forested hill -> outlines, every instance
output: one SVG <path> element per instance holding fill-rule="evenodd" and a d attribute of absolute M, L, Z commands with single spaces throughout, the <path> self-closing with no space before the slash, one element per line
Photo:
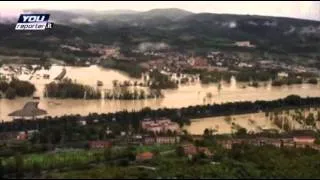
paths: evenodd
<path fill-rule="evenodd" d="M 10 48 L 19 48 L 40 47 L 44 49 L 55 48 L 57 44 L 78 40 L 89 42 L 112 44 L 117 43 L 131 47 L 143 42 L 163 42 L 168 44 L 172 47 L 184 49 L 201 48 L 217 48 L 215 49 L 227 48 L 236 41 L 245 41 L 249 40 L 263 50 L 276 50 L 280 52 L 318 52 L 320 49 L 320 22 L 316 21 L 305 20 L 289 18 L 241 15 L 221 14 L 201 13 L 197 14 L 178 9 L 156 9 L 145 12 L 123 11 L 110 13 L 106 12 L 48 11 L 51 15 L 51 20 L 56 23 L 53 29 L 42 32 L 18 32 L 14 31 L 14 24 L 0 24 L 0 46 L 4 46 Z M 44 12 L 39 9 L 30 12 Z"/>

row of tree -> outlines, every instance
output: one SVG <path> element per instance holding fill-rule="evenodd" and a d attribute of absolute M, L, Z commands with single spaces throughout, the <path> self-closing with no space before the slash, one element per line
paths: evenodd
<path fill-rule="evenodd" d="M 174 89 L 178 88 L 178 84 L 177 82 L 170 79 L 169 76 L 165 75 L 161 73 L 157 70 L 153 70 L 153 71 L 149 73 L 149 75 L 151 83 L 150 88 L 155 89 Z"/>
<path fill-rule="evenodd" d="M 49 117 L 41 119 L 32 120 L 18 120 L 10 122 L 3 122 L 0 128 L 1 132 L 31 129 L 42 129 L 55 124 L 59 126 L 64 126 L 67 124 L 77 123 L 82 119 L 86 119 L 88 123 L 98 119 L 98 124 L 102 125 L 111 122 L 115 122 L 123 127 L 128 127 L 130 123 L 134 129 L 139 129 L 140 121 L 149 117 L 154 118 L 163 117 L 167 117 L 181 124 L 190 123 L 189 119 L 194 118 L 199 118 L 217 116 L 224 116 L 238 114 L 251 113 L 261 111 L 270 111 L 274 109 L 303 107 L 304 106 L 316 106 L 320 105 L 320 97 L 313 97 L 301 98 L 295 95 L 292 95 L 285 98 L 271 101 L 257 101 L 253 102 L 249 101 L 237 102 L 233 102 L 221 104 L 213 104 L 192 106 L 180 108 L 175 108 L 171 109 L 165 108 L 153 110 L 149 108 L 145 108 L 139 111 L 131 111 L 133 112 L 124 111 L 112 113 L 104 113 L 100 114 L 94 113 L 87 115 L 89 116 L 82 117 L 78 115 L 72 115 L 57 117 Z"/>
<path fill-rule="evenodd" d="M 136 89 L 136 88 L 132 91 L 125 87 L 116 87 L 110 91 L 106 91 L 105 94 L 105 99 L 117 99 L 128 100 L 145 99 L 149 99 L 160 98 L 164 97 L 164 96 L 161 91 L 162 90 L 155 89 L 157 90 L 150 90 L 152 91 L 145 93 L 147 92 L 143 89 Z"/>

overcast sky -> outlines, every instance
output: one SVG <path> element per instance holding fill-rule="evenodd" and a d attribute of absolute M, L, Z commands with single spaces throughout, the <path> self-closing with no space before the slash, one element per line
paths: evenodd
<path fill-rule="evenodd" d="M 13 2 L 7 1 L 2 1 L 0 4 L 0 10 L 1 16 L 15 15 L 21 12 L 22 9 L 31 9 L 35 8 L 59 10 L 77 9 L 90 10 L 104 10 L 127 9 L 141 11 L 145 11 L 156 8 L 179 8 L 197 13 L 202 12 L 220 13 L 239 14 L 264 15 L 274 16 L 295 17 L 293 18 L 311 19 L 320 21 L 320 1 L 244 1 L 240 2 L 234 1 L 184 1 L 158 1 L 154 2 L 150 1 L 83 1 L 76 2 L 70 1 L 14 1 Z"/>

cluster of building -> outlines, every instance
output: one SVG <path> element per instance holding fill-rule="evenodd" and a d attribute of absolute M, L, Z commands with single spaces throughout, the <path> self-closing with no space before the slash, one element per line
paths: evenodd
<path fill-rule="evenodd" d="M 212 158 L 213 154 L 207 147 L 196 147 L 195 145 L 191 144 L 185 144 L 179 147 L 182 149 L 183 154 L 189 157 L 191 157 L 197 154 L 202 153 L 207 156 Z"/>
<path fill-rule="evenodd" d="M 3 65 L 0 69 L 0 76 L 2 80 L 5 80 L 10 81 L 14 78 L 18 78 L 18 76 L 23 75 L 30 75 L 32 74 L 32 70 L 29 69 L 25 66 L 27 65 L 19 65 L 13 64 L 9 64 L 7 65 Z M 36 65 L 35 65 L 31 67 L 34 68 L 36 68 Z"/>
<path fill-rule="evenodd" d="M 148 136 L 150 137 L 144 137 L 143 140 L 143 144 L 149 145 L 156 144 L 175 144 L 180 143 L 180 137 L 178 136 L 158 136 L 152 137 Z"/>
<path fill-rule="evenodd" d="M 266 145 L 272 145 L 276 147 L 291 147 L 302 148 L 309 147 L 317 149 L 319 149 L 318 145 L 315 144 L 315 138 L 311 136 L 293 136 L 295 137 L 287 138 L 269 138 L 261 137 L 263 138 L 245 139 L 246 138 L 240 139 L 242 138 L 223 140 L 219 140 L 217 143 L 221 145 L 225 148 L 227 149 L 231 149 L 233 145 L 238 144 L 247 144 L 259 146 Z"/>
<path fill-rule="evenodd" d="M 120 54 L 120 49 L 119 47 L 103 45 L 104 44 L 94 44 L 90 43 L 89 46 L 90 47 L 84 50 L 95 54 L 99 54 L 100 56 L 100 58 L 104 59 L 110 57 L 118 57 Z M 71 51 L 81 51 L 82 49 L 78 47 L 67 45 L 61 45 L 60 47 L 63 49 L 67 49 Z"/>
<path fill-rule="evenodd" d="M 173 122 L 169 119 L 163 118 L 162 119 L 158 119 L 154 120 L 150 119 L 145 119 L 142 121 L 141 122 L 141 128 L 146 131 L 155 133 L 156 134 L 162 132 L 167 132 L 169 131 L 174 132 L 178 132 L 180 131 L 180 127 L 179 127 L 178 123 Z"/>
<path fill-rule="evenodd" d="M 22 131 L 6 132 L 0 133 L 0 142 L 11 141 L 17 140 L 18 141 L 22 141 L 30 139 L 34 133 L 38 132 L 38 130 L 28 130 L 26 131 Z"/>
<path fill-rule="evenodd" d="M 180 136 L 176 135 L 170 136 L 164 135 L 160 136 L 156 135 L 157 136 L 143 135 L 145 136 L 139 135 L 133 135 L 127 139 L 129 144 L 140 145 L 146 145 L 163 144 L 176 144 L 180 143 Z"/>

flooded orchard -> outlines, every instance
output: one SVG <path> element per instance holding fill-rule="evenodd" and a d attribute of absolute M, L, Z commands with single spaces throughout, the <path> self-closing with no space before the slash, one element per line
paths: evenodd
<path fill-rule="evenodd" d="M 116 70 L 108 69 L 97 66 L 83 67 L 74 67 L 53 65 L 49 70 L 42 69 L 33 74 L 23 74 L 16 76 L 22 80 L 27 80 L 35 84 L 37 90 L 33 96 L 40 96 L 39 104 L 39 108 L 45 109 L 50 116 L 56 116 L 74 114 L 87 115 L 94 112 L 99 113 L 105 113 L 126 110 L 130 111 L 135 110 L 139 110 L 145 107 L 149 107 L 153 109 L 162 108 L 175 108 L 213 103 L 218 103 L 240 101 L 271 100 L 282 98 L 292 94 L 298 95 L 302 97 L 311 97 L 320 96 L 319 85 L 305 84 L 276 87 L 272 87 L 270 82 L 263 83 L 259 88 L 249 87 L 244 88 L 244 83 L 237 83 L 233 77 L 230 83 L 223 83 L 219 92 L 218 84 L 202 85 L 198 81 L 184 85 L 180 85 L 178 89 L 172 90 L 163 90 L 164 98 L 139 100 L 116 100 L 98 99 L 94 100 L 76 99 L 66 99 L 44 98 L 43 95 L 45 84 L 52 82 L 56 76 L 60 74 L 63 68 L 67 68 L 65 77 L 70 78 L 77 82 L 92 86 L 102 91 L 113 87 L 113 80 L 124 81 L 126 80 L 143 82 L 143 78 L 139 79 L 130 78 L 129 76 Z M 22 108 L 26 102 L 32 100 L 32 98 L 17 98 L 13 100 L 3 99 L 0 100 L 0 114 L 2 120 L 9 121 L 13 119 L 7 115 L 11 112 Z M 103 86 L 97 88 L 97 81 L 101 81 Z M 42 78 L 44 74 L 51 75 L 46 79 Z M 211 95 L 207 96 L 209 92 Z"/>
<path fill-rule="evenodd" d="M 264 112 L 244 114 L 239 115 L 223 116 L 193 119 L 191 121 L 191 126 L 186 126 L 183 128 L 191 134 L 202 135 L 206 128 L 214 130 L 216 134 L 231 134 L 237 131 L 237 128 L 246 128 L 248 132 L 260 132 L 264 129 L 275 129 L 279 131 L 282 131 L 298 129 L 310 129 L 314 128 L 319 129 L 320 127 L 320 122 L 318 121 L 320 118 L 320 112 L 318 108 L 312 108 L 308 109 L 294 109 L 277 111 L 267 112 L 269 113 Z M 306 124 L 306 120 L 310 115 L 312 114 L 314 126 L 309 126 Z"/>

